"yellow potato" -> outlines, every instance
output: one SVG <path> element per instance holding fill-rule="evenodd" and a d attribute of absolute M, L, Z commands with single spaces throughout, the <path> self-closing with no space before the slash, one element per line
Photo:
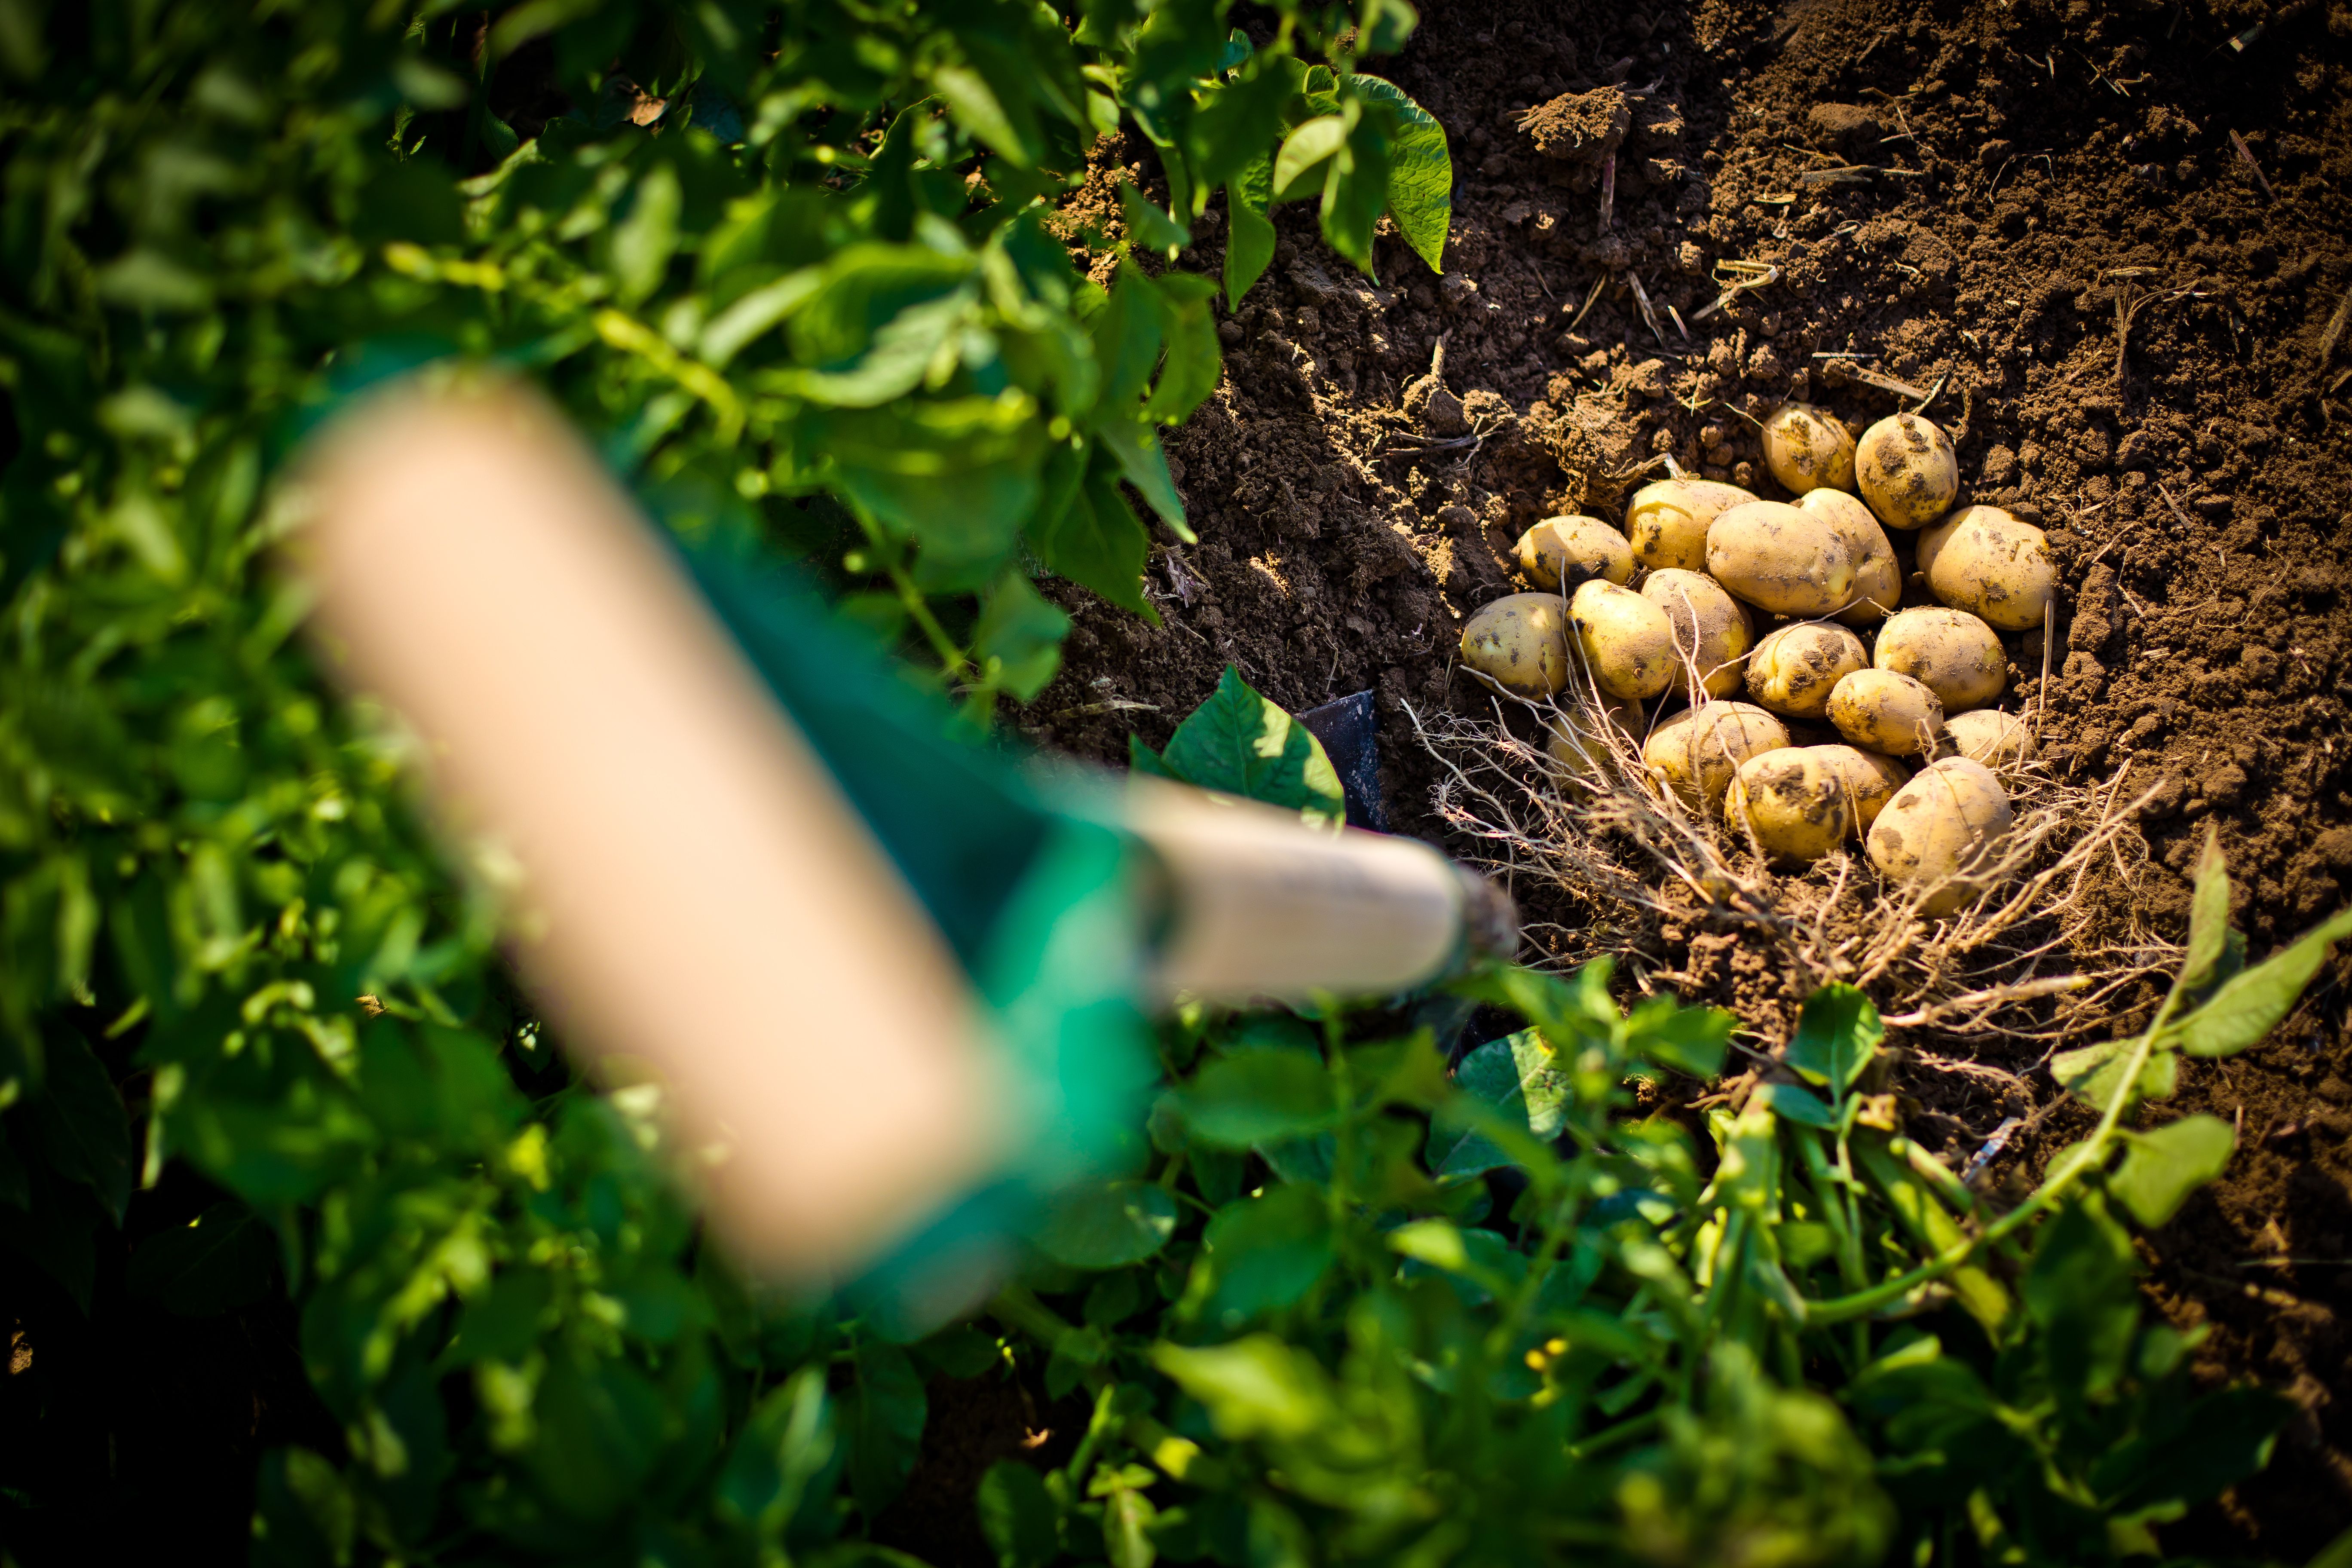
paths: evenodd
<path fill-rule="evenodd" d="M 1659 723 L 1643 747 L 1643 758 L 1652 775 L 1694 809 L 1714 810 L 1739 767 L 1750 759 L 1790 745 L 1787 730 L 1769 713 L 1744 702 L 1713 701 L 1691 708 Z"/>
<path fill-rule="evenodd" d="M 1545 719 L 1547 755 L 1565 768 L 1572 777 L 1601 772 L 1609 755 L 1617 745 L 1638 746 L 1646 724 L 1641 703 L 1615 698 L 1603 698 L 1600 713 L 1592 713 L 1583 700 L 1566 699 Z"/>
<path fill-rule="evenodd" d="M 1854 484 L 1854 439 L 1844 425 L 1826 410 L 1800 401 L 1780 404 L 1763 418 L 1761 428 L 1762 445 L 1767 465 L 1775 479 L 1792 494 L 1801 497 L 1822 487 L 1848 491 Z"/>
<path fill-rule="evenodd" d="M 1852 831 L 1857 837 L 1866 833 L 1880 812 L 1909 778 L 1908 771 L 1891 757 L 1845 745 L 1825 745 L 1805 748 L 1837 776 L 1847 796 L 1852 817 Z"/>
<path fill-rule="evenodd" d="M 1852 805 L 1844 777 L 1816 752 L 1831 748 L 1804 748 L 1778 751 L 1751 758 L 1740 765 L 1724 797 L 1724 815 L 1736 840 L 1751 832 L 1758 847 L 1772 860 L 1813 861 L 1833 851 L 1848 835 L 1852 822 Z"/>
<path fill-rule="evenodd" d="M 1878 816 L 1865 838 L 1868 856 L 1884 876 L 1905 888 L 1925 890 L 1918 912 L 1931 918 L 1951 913 L 1981 895 L 1985 873 L 1994 860 L 2013 816 L 2007 795 L 1990 768 L 1968 758 L 1946 758 L 1932 763 L 1899 790 Z"/>
<path fill-rule="evenodd" d="M 1853 602 L 1834 615 L 1837 620 L 1851 626 L 1875 624 L 1900 606 L 1903 574 L 1884 529 L 1866 506 L 1843 490 L 1818 488 L 1799 499 L 1799 509 L 1828 519 L 1844 533 L 1856 563 Z"/>
<path fill-rule="evenodd" d="M 1708 574 L 1736 595 L 1770 613 L 1801 616 L 1823 616 L 1845 607 L 1852 599 L 1856 562 L 1843 530 L 1822 516 L 1780 501 L 1754 501 L 1733 507 L 1717 515 L 1707 530 L 1706 563 Z"/>
<path fill-rule="evenodd" d="M 1682 683 L 1692 700 L 1732 696 L 1741 689 L 1744 658 L 1753 643 L 1753 626 L 1746 609 L 1714 579 L 1700 573 L 1670 568 L 1651 572 L 1640 593 L 1666 613 L 1672 626 L 1678 658 L 1683 666 Z"/>
<path fill-rule="evenodd" d="M 2052 596 L 2053 569 L 2044 531 L 1996 507 L 1974 504 L 1954 511 L 1918 539 L 1917 565 L 1930 590 L 1943 604 L 1975 614 L 2000 630 L 2028 630 L 2042 626 Z"/>
<path fill-rule="evenodd" d="M 1630 580 L 1634 565 L 1630 544 L 1621 532 L 1597 519 L 1579 514 L 1545 519 L 1532 526 L 1520 538 L 1515 550 L 1519 565 L 1528 578 L 1542 589 L 1571 589 L 1584 581 L 1598 578 L 1622 584 Z"/>
<path fill-rule="evenodd" d="M 1729 508 L 1757 500 L 1753 493 L 1735 485 L 1701 479 L 1675 479 L 1650 483 L 1636 492 L 1627 508 L 1625 531 L 1635 563 L 1646 568 L 1705 569 L 1707 530 L 1716 517 Z"/>
<path fill-rule="evenodd" d="M 1895 414 L 1868 427 L 1857 445 L 1855 465 L 1857 482 L 1863 498 L 1885 526 L 1908 530 L 1921 528 L 1934 521 L 1951 506 L 1959 487 L 1956 455 L 1948 437 L 1936 425 L 1914 414 Z"/>
<path fill-rule="evenodd" d="M 1825 713 L 1841 735 L 1859 749 L 1896 756 L 1913 756 L 1926 753 L 1944 722 L 1944 707 L 1932 690 L 1909 676 L 1881 668 L 1865 668 L 1844 675 L 1832 690 Z"/>
<path fill-rule="evenodd" d="M 1672 624 L 1664 610 L 1633 591 L 1605 581 L 1593 580 L 1578 586 L 1570 601 L 1569 617 L 1574 641 L 1597 685 L 1611 696 L 1632 699 L 1652 698 L 1667 689 L 1679 668 Z"/>
<path fill-rule="evenodd" d="M 2007 681 L 2007 658 L 1997 634 L 1982 619 L 1965 611 L 1931 606 L 1901 611 L 1889 618 L 1877 635 L 1873 661 L 1876 668 L 1913 677 L 1933 690 L 1948 714 L 1982 706 L 1997 698 Z"/>
<path fill-rule="evenodd" d="M 2019 716 L 1989 708 L 1950 715 L 1939 738 L 1939 751 L 1974 760 L 1998 771 L 2032 758 L 2034 749 L 2031 730 Z"/>
<path fill-rule="evenodd" d="M 1551 696 L 1565 688 L 1570 673 L 1566 620 L 1559 595 L 1546 592 L 1507 595 L 1476 611 L 1465 625 L 1460 644 L 1465 663 L 1510 694 L 1532 700 Z"/>
<path fill-rule="evenodd" d="M 1869 667 L 1869 657 L 1860 638 L 1842 626 L 1816 622 L 1801 622 L 1774 630 L 1759 642 L 1746 663 L 1746 689 L 1753 701 L 1776 713 L 1806 720 L 1823 717 L 1832 689 L 1848 673 Z"/>

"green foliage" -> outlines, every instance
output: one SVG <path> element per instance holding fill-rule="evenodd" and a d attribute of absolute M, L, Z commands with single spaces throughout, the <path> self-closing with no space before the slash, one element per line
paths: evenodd
<path fill-rule="evenodd" d="M 1251 689 L 1229 665 L 1213 696 L 1179 725 L 1164 753 L 1156 753 L 1138 737 L 1129 737 L 1130 763 L 1136 770 L 1205 788 L 1299 810 L 1309 823 L 1336 827 L 1345 821 L 1344 794 L 1336 773 L 1318 740 L 1283 709 Z"/>

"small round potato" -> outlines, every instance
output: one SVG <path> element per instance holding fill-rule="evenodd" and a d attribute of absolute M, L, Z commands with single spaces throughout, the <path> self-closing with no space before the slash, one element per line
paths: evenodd
<path fill-rule="evenodd" d="M 1531 700 L 1552 696 L 1566 687 L 1570 668 L 1567 643 L 1567 619 L 1557 594 L 1531 593 L 1508 595 L 1492 602 L 1471 616 L 1462 630 L 1461 646 L 1465 664 L 1512 695 Z"/>
<path fill-rule="evenodd" d="M 1860 638 L 1842 626 L 1816 622 L 1801 622 L 1770 632 L 1756 646 L 1747 663 L 1746 686 L 1750 700 L 1773 712 L 1795 718 L 1818 720 L 1825 714 L 1831 691 L 1844 675 L 1868 667 L 1869 657 Z"/>
<path fill-rule="evenodd" d="M 2031 730 L 2019 716 L 1991 709 L 1980 709 L 1952 715 L 1948 719 L 1937 745 L 1940 752 L 1965 757 L 1999 771 L 2032 758 L 2034 749 Z"/>
<path fill-rule="evenodd" d="M 2007 680 L 2007 658 L 1997 634 L 1981 618 L 1962 610 L 1930 606 L 1900 611 L 1886 621 L 1876 637 L 1873 661 L 1875 667 L 1915 678 L 1934 691 L 1948 714 L 1982 706 L 1997 699 Z"/>
<path fill-rule="evenodd" d="M 1770 613 L 1807 617 L 1832 614 L 1851 603 L 1856 561 L 1843 531 L 1825 518 L 1782 502 L 1754 501 L 1728 509 L 1716 518 L 1707 530 L 1706 570 L 1734 595 Z"/>
<path fill-rule="evenodd" d="M 1863 497 L 1885 526 L 1908 530 L 1925 527 L 1948 510 L 1958 494 L 1958 479 L 1956 453 L 1948 437 L 1937 426 L 1916 415 L 1902 413 L 1879 421 L 1865 431 L 1856 447 L 1855 475 Z"/>
<path fill-rule="evenodd" d="M 1836 613 L 1835 618 L 1847 626 L 1872 626 L 1900 607 L 1903 573 L 1884 529 L 1866 506 L 1845 491 L 1823 488 L 1808 492 L 1797 503 L 1801 510 L 1828 519 L 1844 533 L 1856 563 L 1853 602 Z"/>
<path fill-rule="evenodd" d="M 1918 911 L 1930 919 L 1950 913 L 1976 899 L 1983 890 L 1982 874 L 1997 854 L 1999 841 L 2011 826 L 2012 813 L 2007 795 L 1990 768 L 1968 758 L 1945 758 L 1930 764 L 1899 790 L 1878 816 L 1865 838 L 1868 856 L 1884 876 L 1899 884 L 1926 889 Z"/>
<path fill-rule="evenodd" d="M 1883 668 L 1866 668 L 1843 676 L 1831 693 L 1825 712 L 1838 732 L 1857 748 L 1898 757 L 1925 754 L 1944 722 L 1943 705 L 1932 690 L 1912 677 Z"/>
<path fill-rule="evenodd" d="M 1621 699 L 1603 698 L 1599 714 L 1589 711 L 1585 702 L 1564 698 L 1545 719 L 1545 753 L 1572 776 L 1596 773 L 1603 768 L 1606 757 L 1617 744 L 1638 746 L 1646 724 L 1641 703 Z M 1604 727 L 1618 733 L 1602 733 Z"/>
<path fill-rule="evenodd" d="M 1650 573 L 1640 594 L 1665 612 L 1673 627 L 1677 656 L 1683 666 L 1682 681 L 1693 701 L 1732 696 L 1741 689 L 1744 660 L 1755 638 L 1747 609 L 1709 575 L 1682 569 L 1669 568 Z"/>
<path fill-rule="evenodd" d="M 1580 514 L 1545 519 L 1527 530 L 1516 546 L 1517 560 L 1525 574 L 1540 588 L 1571 591 L 1582 582 L 1598 578 L 1623 585 L 1631 578 L 1634 564 L 1630 544 L 1622 534 L 1600 520 Z"/>
<path fill-rule="evenodd" d="M 1787 402 L 1773 409 L 1761 422 L 1762 447 L 1769 472 L 1791 495 L 1802 496 L 1822 487 L 1849 491 L 1854 484 L 1854 439 L 1844 425 L 1827 410 L 1801 402 Z"/>
<path fill-rule="evenodd" d="M 2027 630 L 2042 626 L 2052 595 L 2053 570 L 2044 532 L 1996 506 L 1974 505 L 1958 510 L 1919 537 L 1917 565 L 1933 595 L 1943 604 L 1975 614 L 2000 630 Z"/>
<path fill-rule="evenodd" d="M 1790 736 L 1777 719 L 1749 704 L 1711 700 L 1661 721 L 1643 744 L 1643 758 L 1652 775 L 1694 809 L 1715 810 L 1738 767 L 1750 758 L 1790 746 Z"/>
<path fill-rule="evenodd" d="M 1852 817 L 1852 832 L 1858 837 L 1865 834 L 1884 806 L 1907 781 L 1910 773 L 1893 758 L 1845 745 L 1824 745 L 1806 748 L 1837 776 L 1846 793 Z"/>
<path fill-rule="evenodd" d="M 1634 560 L 1644 568 L 1699 570 L 1706 568 L 1707 530 L 1716 517 L 1729 508 L 1758 500 L 1749 490 L 1730 484 L 1702 479 L 1675 479 L 1647 484 L 1635 493 L 1627 508 L 1625 531 Z"/>
<path fill-rule="evenodd" d="M 1574 643 L 1601 691 L 1617 698 L 1647 699 L 1666 690 L 1681 666 L 1675 647 L 1673 625 L 1663 609 L 1633 590 L 1595 579 L 1578 586 L 1569 603 L 1569 617 Z"/>
<path fill-rule="evenodd" d="M 1724 816 L 1736 839 L 1746 829 L 1769 858 L 1780 861 L 1810 862 L 1832 852 L 1848 835 L 1852 825 L 1852 805 L 1844 778 L 1819 752 L 1832 748 L 1800 748 L 1779 751 L 1753 757 L 1740 765 L 1724 797 Z"/>

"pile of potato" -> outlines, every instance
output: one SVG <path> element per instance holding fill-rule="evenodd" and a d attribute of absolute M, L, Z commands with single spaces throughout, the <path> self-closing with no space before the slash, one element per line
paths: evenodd
<path fill-rule="evenodd" d="M 1537 702 L 1558 695 L 1582 671 L 1606 698 L 1610 720 L 1635 740 L 1654 784 L 1697 810 L 1721 811 L 1733 832 L 1780 863 L 1810 862 L 1858 837 L 1880 872 L 1896 884 L 1941 884 L 1921 907 L 1930 916 L 1952 912 L 1981 891 L 1968 878 L 1990 861 L 2012 816 L 1998 771 L 2026 760 L 2032 744 L 2025 724 L 1996 708 L 2009 668 L 1999 633 L 2041 626 L 2052 595 L 2052 565 L 2043 531 L 1993 506 L 1952 507 L 1960 488 L 1954 447 L 1943 429 L 1914 414 L 1895 414 L 1855 437 L 1822 407 L 1788 402 L 1762 422 L 1767 466 L 1795 503 L 1765 500 L 1729 483 L 1676 478 L 1647 485 L 1631 498 L 1622 531 L 1590 516 L 1547 518 L 1517 542 L 1519 567 L 1542 591 L 1510 595 L 1477 611 L 1462 632 L 1464 660 L 1504 692 Z M 1596 742 L 1571 709 L 1553 711 L 1551 753 L 1573 769 L 1591 765 Z M 1888 529 L 1916 536 L 1913 605 Z M 1826 724 L 1846 743 L 1805 744 L 1803 730 Z"/>

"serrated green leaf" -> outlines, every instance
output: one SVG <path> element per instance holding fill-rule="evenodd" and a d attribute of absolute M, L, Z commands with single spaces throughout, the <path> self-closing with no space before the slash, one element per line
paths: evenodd
<path fill-rule="evenodd" d="M 1382 106 L 1390 119 L 1386 205 L 1401 234 L 1433 272 L 1442 272 L 1444 243 L 1450 229 L 1453 174 L 1446 136 L 1441 124 L 1392 83 L 1381 78 L 1360 73 L 1350 79 L 1354 90 Z"/>
<path fill-rule="evenodd" d="M 2231 1056 L 2259 1042 L 2290 1011 L 2336 942 L 2352 933 L 2352 909 L 2336 914 L 2267 961 L 2228 980 L 2194 1011 L 2168 1027 L 2163 1041 L 2196 1057 Z"/>
<path fill-rule="evenodd" d="M 2168 1222 L 2193 1190 L 2219 1177 L 2236 1144 L 2231 1124 L 2202 1114 L 2185 1117 L 2149 1131 L 2130 1133 L 2124 1160 L 2109 1181 L 2109 1189 L 2143 1226 L 2153 1228 Z"/>

